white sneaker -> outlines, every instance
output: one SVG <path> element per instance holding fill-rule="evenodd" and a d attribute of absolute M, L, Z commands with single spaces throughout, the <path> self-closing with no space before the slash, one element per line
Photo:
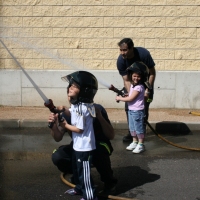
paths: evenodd
<path fill-rule="evenodd" d="M 129 146 L 126 147 L 126 150 L 131 150 L 131 151 L 135 149 L 137 145 L 137 143 L 136 142 L 132 142 Z"/>
<path fill-rule="evenodd" d="M 131 152 L 136 153 L 140 153 L 144 151 L 145 151 L 145 146 L 143 145 L 138 144 L 134 150 Z"/>

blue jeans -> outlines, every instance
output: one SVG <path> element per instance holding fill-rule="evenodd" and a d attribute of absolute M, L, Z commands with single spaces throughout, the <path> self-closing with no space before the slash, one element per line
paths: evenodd
<path fill-rule="evenodd" d="M 129 128 L 130 132 L 136 132 L 136 134 L 143 134 L 145 133 L 144 126 L 144 121 L 145 111 L 143 110 L 130 110 L 128 111 L 129 123 Z"/>

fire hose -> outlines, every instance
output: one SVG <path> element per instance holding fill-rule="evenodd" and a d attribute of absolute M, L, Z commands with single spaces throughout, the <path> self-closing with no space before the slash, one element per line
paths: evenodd
<path fill-rule="evenodd" d="M 172 142 L 166 139 L 159 134 L 150 124 L 146 119 L 146 124 L 148 125 L 152 132 L 162 140 L 167 143 L 175 147 L 188 150 L 195 151 L 200 151 L 200 148 L 192 148 L 184 146 L 179 145 Z M 110 90 L 111 90 L 117 93 L 117 95 L 119 95 L 124 96 L 124 92 L 123 94 L 122 90 L 119 90 L 112 85 L 111 85 L 109 89 Z M 200 113 L 192 112 L 189 113 L 191 114 L 198 115 L 200 116 Z"/>
<path fill-rule="evenodd" d="M 200 113 L 191 111 L 190 110 L 189 114 L 200 116 Z"/>

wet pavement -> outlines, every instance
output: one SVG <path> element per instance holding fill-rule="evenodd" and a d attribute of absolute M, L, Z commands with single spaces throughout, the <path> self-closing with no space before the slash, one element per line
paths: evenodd
<path fill-rule="evenodd" d="M 116 130 L 116 136 L 112 143 L 114 150 L 111 159 L 115 177 L 118 178 L 117 192 L 117 196 L 129 198 L 136 198 L 140 200 L 164 200 L 168 199 L 173 200 L 200 200 L 200 151 L 193 151 L 181 149 L 173 146 L 165 142 L 156 136 L 151 131 L 147 134 L 145 143 L 146 151 L 140 154 L 134 154 L 130 151 L 124 150 L 129 143 L 123 143 L 122 138 L 128 131 L 124 129 L 122 130 Z M 0 196 L 0 200 L 22 200 L 26 199 L 31 200 L 58 200 L 62 199 L 73 200 L 77 200 L 82 197 L 76 196 L 72 197 L 68 195 L 63 194 L 69 187 L 62 182 L 60 178 L 60 173 L 51 161 L 51 152 L 59 146 L 70 142 L 70 137 L 65 136 L 62 142 L 56 143 L 52 138 L 48 128 L 41 128 L 5 129 L 0 129 Z M 194 132 L 164 133 L 161 135 L 168 140 L 179 145 L 195 148 L 200 148 L 200 131 L 192 131 Z M 92 167 L 92 173 L 95 182 L 100 190 L 103 186 L 99 179 L 98 173 Z"/>

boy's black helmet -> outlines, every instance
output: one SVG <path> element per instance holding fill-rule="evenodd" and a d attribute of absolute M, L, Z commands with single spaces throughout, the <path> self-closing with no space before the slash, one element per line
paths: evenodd
<path fill-rule="evenodd" d="M 93 99 L 98 89 L 98 82 L 95 76 L 89 72 L 85 71 L 77 71 L 75 72 L 70 74 L 66 76 L 61 78 L 63 80 L 69 82 L 69 88 L 74 82 L 80 87 L 80 91 L 77 100 L 71 102 L 72 104 L 76 104 L 80 102 L 87 103 L 92 103 L 93 101 Z"/>
<path fill-rule="evenodd" d="M 137 62 L 139 61 L 135 62 L 131 65 L 131 66 L 126 69 L 127 73 L 128 71 L 128 76 L 133 73 L 137 73 L 141 75 L 141 83 L 144 83 L 150 90 L 151 88 L 151 87 L 148 81 L 149 74 L 149 70 L 147 66 L 142 62 Z"/>

